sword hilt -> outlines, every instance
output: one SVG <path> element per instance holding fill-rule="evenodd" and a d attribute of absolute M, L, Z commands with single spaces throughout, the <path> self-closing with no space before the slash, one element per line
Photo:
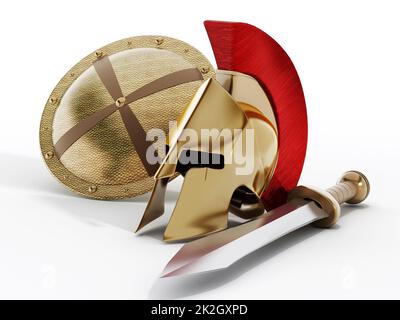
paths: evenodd
<path fill-rule="evenodd" d="M 369 182 L 365 175 L 358 171 L 349 171 L 343 174 L 336 185 L 331 187 L 327 191 L 338 201 L 339 205 L 345 202 L 351 204 L 357 204 L 365 200 L 369 194 L 370 188 Z"/>
<path fill-rule="evenodd" d="M 336 223 L 340 216 L 340 205 L 344 203 L 355 204 L 359 203 L 366 199 L 370 190 L 370 186 L 368 180 L 365 175 L 357 171 L 349 171 L 344 173 L 336 185 L 331 187 L 325 191 L 314 187 L 306 186 L 299 186 L 292 190 L 288 196 L 288 200 L 299 199 L 297 198 L 312 200 L 328 214 L 328 217 L 317 221 L 312 224 L 318 227 L 330 227 Z"/>

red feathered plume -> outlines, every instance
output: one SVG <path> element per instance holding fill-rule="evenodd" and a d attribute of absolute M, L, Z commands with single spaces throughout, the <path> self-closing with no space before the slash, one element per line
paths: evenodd
<path fill-rule="evenodd" d="M 232 22 L 206 21 L 204 23 L 213 49 L 218 68 L 224 70 L 231 70 L 247 74 L 257 79 L 265 91 L 273 107 L 278 127 L 279 151 L 279 156 L 275 172 L 270 184 L 262 196 L 266 209 L 269 210 L 286 202 L 287 193 L 297 185 L 303 166 L 307 143 L 307 119 L 305 99 L 299 77 L 293 64 L 289 57 L 279 44 L 268 35 L 259 29 L 249 24 Z"/>

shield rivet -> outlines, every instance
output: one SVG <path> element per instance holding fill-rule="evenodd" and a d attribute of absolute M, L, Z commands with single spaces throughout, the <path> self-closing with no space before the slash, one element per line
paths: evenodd
<path fill-rule="evenodd" d="M 115 105 L 119 108 L 123 106 L 125 104 L 126 100 L 126 98 L 125 97 L 121 97 L 119 98 L 115 101 Z"/>
<path fill-rule="evenodd" d="M 58 98 L 54 97 L 52 97 L 50 98 L 50 102 L 53 106 L 54 105 L 58 102 Z"/>
<path fill-rule="evenodd" d="M 53 158 L 54 154 L 54 152 L 52 151 L 50 151 L 45 154 L 45 159 L 47 159 L 48 160 Z"/>
<path fill-rule="evenodd" d="M 159 45 L 163 44 L 164 40 L 163 38 L 158 38 L 155 40 L 157 45 Z"/>
<path fill-rule="evenodd" d="M 200 70 L 201 73 L 203 74 L 207 74 L 210 70 L 210 68 L 208 67 L 202 67 Z"/>
<path fill-rule="evenodd" d="M 96 51 L 95 54 L 98 59 L 102 57 L 103 57 L 104 53 L 101 51 Z"/>
<path fill-rule="evenodd" d="M 89 187 L 88 190 L 90 193 L 93 193 L 97 191 L 97 186 L 93 185 Z"/>

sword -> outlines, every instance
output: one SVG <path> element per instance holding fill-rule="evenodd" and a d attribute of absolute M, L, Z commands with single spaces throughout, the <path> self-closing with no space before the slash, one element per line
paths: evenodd
<path fill-rule="evenodd" d="M 326 228 L 335 224 L 340 216 L 340 205 L 344 203 L 356 204 L 362 202 L 368 196 L 370 188 L 368 180 L 363 174 L 357 171 L 347 171 L 339 180 L 336 185 L 325 191 L 312 186 L 299 186 L 293 189 L 289 194 L 287 203 L 266 213 L 251 221 L 242 224 L 187 243 L 182 247 L 168 263 L 162 273 L 161 277 L 167 277 L 207 272 L 227 268 L 240 259 L 252 252 L 291 232 L 309 224 L 319 227 Z"/>

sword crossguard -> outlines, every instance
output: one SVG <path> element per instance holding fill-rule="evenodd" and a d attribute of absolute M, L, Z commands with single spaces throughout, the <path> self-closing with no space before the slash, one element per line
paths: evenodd
<path fill-rule="evenodd" d="M 293 189 L 288 196 L 288 200 L 299 199 L 305 199 L 313 201 L 327 213 L 328 217 L 314 222 L 313 225 L 317 227 L 327 228 L 330 227 L 336 223 L 340 216 L 340 205 L 344 203 L 355 204 L 362 202 L 367 198 L 370 190 L 370 185 L 368 180 L 365 175 L 358 171 L 349 171 L 343 174 L 336 185 L 331 187 L 325 191 L 315 187 L 309 186 L 299 186 Z"/>

